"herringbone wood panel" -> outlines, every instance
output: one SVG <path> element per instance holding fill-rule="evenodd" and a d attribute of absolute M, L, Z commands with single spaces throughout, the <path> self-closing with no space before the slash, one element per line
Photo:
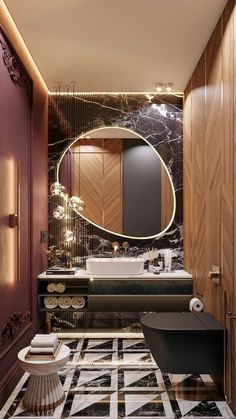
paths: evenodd
<path fill-rule="evenodd" d="M 107 229 L 118 233 L 122 233 L 123 224 L 122 197 L 122 140 L 118 139 L 82 139 L 73 147 L 72 164 L 72 190 L 74 194 L 82 197 L 85 203 L 85 208 L 82 214 L 91 221 Z"/>

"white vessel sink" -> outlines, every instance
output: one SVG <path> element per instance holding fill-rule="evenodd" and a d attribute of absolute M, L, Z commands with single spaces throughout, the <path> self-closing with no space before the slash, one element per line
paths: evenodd
<path fill-rule="evenodd" d="M 143 274 L 144 270 L 144 260 L 140 258 L 122 257 L 116 257 L 112 258 L 88 258 L 86 261 L 86 268 L 89 274 L 98 275 L 139 275 Z"/>

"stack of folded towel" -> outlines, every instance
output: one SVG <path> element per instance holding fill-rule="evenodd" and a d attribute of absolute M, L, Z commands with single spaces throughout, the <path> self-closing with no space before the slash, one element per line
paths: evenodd
<path fill-rule="evenodd" d="M 33 338 L 31 342 L 31 346 L 29 352 L 30 354 L 45 355 L 53 355 L 55 352 L 58 346 L 58 337 L 56 334 L 52 333 L 50 334 L 36 334 L 34 338 Z"/>

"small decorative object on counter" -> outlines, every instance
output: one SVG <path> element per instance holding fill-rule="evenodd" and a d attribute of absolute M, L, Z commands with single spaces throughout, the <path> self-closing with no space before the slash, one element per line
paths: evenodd
<path fill-rule="evenodd" d="M 159 252 L 157 259 L 157 267 L 160 273 L 161 270 L 162 272 L 163 270 L 163 258 L 161 254 Z"/>
<path fill-rule="evenodd" d="M 164 254 L 165 262 L 165 272 L 171 272 L 172 262 L 172 249 L 166 249 Z"/>
<path fill-rule="evenodd" d="M 67 269 L 71 269 L 72 267 L 72 260 L 69 258 L 67 258 L 66 263 L 66 267 Z"/>
<path fill-rule="evenodd" d="M 48 250 L 47 249 L 45 250 L 47 254 L 50 265 L 54 267 L 60 267 L 62 262 L 61 260 L 62 260 L 65 254 L 65 250 L 60 247 L 58 247 L 54 245 L 55 246 L 50 246 Z"/>
<path fill-rule="evenodd" d="M 129 254 L 128 253 L 129 247 L 130 247 L 128 242 L 126 241 L 122 243 L 122 247 L 124 248 L 125 255 Z"/>
<path fill-rule="evenodd" d="M 148 272 L 149 268 L 149 260 L 145 260 L 144 263 L 144 270 L 147 270 Z"/>
<path fill-rule="evenodd" d="M 53 267 L 46 270 L 46 275 L 75 275 L 76 272 L 76 268 L 69 269 L 65 268 L 57 268 Z"/>
<path fill-rule="evenodd" d="M 148 266 L 148 272 L 153 273 L 154 271 L 154 264 L 150 261 L 150 262 Z"/>
<path fill-rule="evenodd" d="M 112 243 L 113 251 L 114 251 L 114 255 L 116 255 L 118 253 L 119 249 L 119 243 L 116 241 Z"/>
<path fill-rule="evenodd" d="M 165 271 L 165 257 L 162 253 L 161 257 L 162 255 L 162 259 L 163 271 Z"/>

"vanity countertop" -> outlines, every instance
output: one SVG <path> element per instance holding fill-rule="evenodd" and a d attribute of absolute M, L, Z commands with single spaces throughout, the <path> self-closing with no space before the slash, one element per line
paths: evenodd
<path fill-rule="evenodd" d="M 48 279 L 48 280 L 61 278 L 62 279 L 70 278 L 71 279 L 88 279 L 92 278 L 97 280 L 101 279 L 112 280 L 116 279 L 123 280 L 131 279 L 140 280 L 146 279 L 153 280 L 163 279 L 168 280 L 181 279 L 185 280 L 188 279 L 192 279 L 192 275 L 187 272 L 183 270 L 175 270 L 169 273 L 165 272 L 162 272 L 159 274 L 150 273 L 146 271 L 140 275 L 113 275 L 115 274 L 109 275 L 94 275 L 88 274 L 87 270 L 76 270 L 76 273 L 73 275 L 62 275 L 58 274 L 52 275 L 48 275 L 44 272 L 38 276 L 38 279 Z"/>

